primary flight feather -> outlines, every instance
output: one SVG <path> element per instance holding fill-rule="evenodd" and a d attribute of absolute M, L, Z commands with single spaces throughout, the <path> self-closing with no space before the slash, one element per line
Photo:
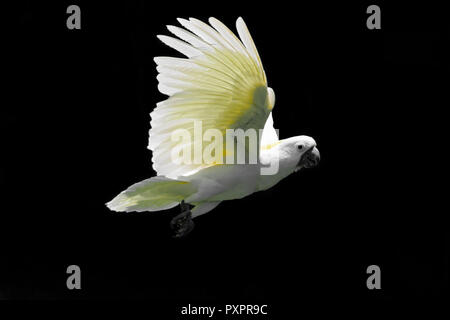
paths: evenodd
<path fill-rule="evenodd" d="M 186 57 L 156 57 L 158 89 L 169 98 L 159 103 L 151 113 L 151 125 L 148 148 L 152 151 L 152 163 L 157 176 L 134 184 L 106 204 L 113 211 L 157 211 L 172 208 L 181 203 L 182 213 L 174 219 L 172 225 L 178 237 L 187 234 L 193 227 L 192 219 L 213 209 L 222 201 L 242 198 L 255 192 L 268 189 L 290 174 L 304 167 L 315 166 L 321 158 L 314 139 L 305 135 L 279 140 L 273 125 L 272 110 L 275 103 L 274 91 L 268 86 L 266 75 L 254 42 L 242 18 L 237 19 L 236 26 L 240 39 L 216 18 L 209 18 L 209 25 L 197 19 L 177 19 L 183 28 L 168 25 L 168 30 L 178 38 L 162 35 L 157 36 L 160 40 Z M 236 139 L 238 130 L 247 133 L 262 131 L 262 135 L 257 135 L 252 149 L 249 133 L 248 141 Z M 199 128 L 202 132 L 213 132 L 214 140 L 210 137 L 207 144 L 198 139 Z M 189 161 L 174 161 L 174 150 L 183 150 Z M 197 161 L 199 155 L 210 154 L 217 161 Z M 182 132 L 188 138 L 174 139 L 174 133 Z M 243 151 L 243 158 L 246 162 L 235 161 L 239 158 L 240 147 Z M 256 153 L 256 162 L 247 161 Z M 236 134 L 229 141 L 230 132 Z M 190 211 L 188 203 L 194 206 Z"/>

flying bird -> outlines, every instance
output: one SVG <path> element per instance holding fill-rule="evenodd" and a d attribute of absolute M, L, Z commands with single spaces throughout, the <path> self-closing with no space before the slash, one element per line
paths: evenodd
<path fill-rule="evenodd" d="M 259 54 L 243 19 L 239 17 L 236 22 L 238 37 L 216 18 L 209 18 L 209 25 L 195 18 L 177 19 L 183 28 L 169 25 L 168 29 L 175 37 L 157 35 L 162 42 L 187 57 L 156 57 L 158 88 L 161 93 L 169 97 L 158 104 L 151 114 L 148 148 L 152 151 L 152 166 L 158 175 L 132 185 L 106 204 L 110 210 L 122 212 L 167 210 L 180 204 L 181 213 L 172 220 L 171 225 L 175 237 L 182 237 L 189 233 L 194 225 L 192 219 L 213 210 L 221 201 L 239 199 L 259 191 L 267 190 L 289 175 L 301 169 L 316 166 L 321 158 L 313 138 L 303 135 L 280 140 L 274 127 L 272 113 L 275 102 L 275 92 L 269 87 Z M 174 132 L 180 132 L 194 137 L 198 132 L 196 122 L 201 124 L 202 132 L 213 130 L 215 139 L 209 138 L 213 146 L 203 143 L 197 139 L 174 139 Z M 196 148 L 203 154 L 211 149 L 215 161 L 189 161 Z M 238 129 L 246 133 L 252 130 L 259 132 L 255 141 L 250 139 L 251 134 L 239 140 L 236 135 L 230 140 L 226 140 L 230 133 Z M 184 151 L 188 154 L 187 161 L 174 160 L 174 149 Z M 240 147 L 243 151 L 245 161 L 236 161 L 239 155 Z M 256 151 L 256 161 L 248 161 Z M 228 142 L 220 149 L 219 140 Z"/>

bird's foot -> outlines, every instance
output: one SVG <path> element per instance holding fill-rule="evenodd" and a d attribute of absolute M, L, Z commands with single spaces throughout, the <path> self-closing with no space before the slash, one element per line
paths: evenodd
<path fill-rule="evenodd" d="M 183 201 L 180 203 L 181 213 L 172 219 L 170 223 L 170 226 L 173 231 L 173 238 L 180 238 L 184 237 L 190 233 L 193 229 L 195 225 L 193 221 L 189 205 Z"/>

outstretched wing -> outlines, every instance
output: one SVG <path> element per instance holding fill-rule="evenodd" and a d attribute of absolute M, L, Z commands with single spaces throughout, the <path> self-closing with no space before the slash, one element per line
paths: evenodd
<path fill-rule="evenodd" d="M 172 161 L 172 150 L 188 148 L 194 155 L 194 145 L 199 146 L 194 131 L 196 121 L 201 124 L 202 134 L 209 129 L 217 129 L 225 142 L 226 129 L 262 129 L 273 106 L 270 101 L 265 73 L 254 43 L 242 18 L 238 18 L 236 24 L 241 41 L 223 24 L 215 18 L 209 18 L 210 26 L 192 17 L 188 20 L 177 19 L 185 29 L 168 25 L 168 30 L 180 39 L 161 35 L 157 37 L 163 42 L 183 54 L 188 58 L 158 57 L 154 59 L 157 64 L 158 76 L 158 90 L 170 97 L 160 102 L 151 114 L 151 128 L 149 134 L 149 149 L 153 151 L 152 159 L 153 167 L 157 174 L 172 178 L 193 174 L 199 170 L 215 164 L 189 162 L 179 163 Z M 172 141 L 172 133 L 178 129 L 183 129 L 190 134 L 191 140 Z M 201 148 L 202 155 L 205 148 L 212 142 L 203 142 Z"/>

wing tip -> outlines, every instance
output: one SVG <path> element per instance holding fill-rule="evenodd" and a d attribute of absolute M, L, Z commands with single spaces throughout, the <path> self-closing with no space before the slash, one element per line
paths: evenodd
<path fill-rule="evenodd" d="M 106 203 L 105 204 L 107 208 L 114 212 L 126 212 L 127 210 L 126 206 L 124 206 L 123 200 L 124 197 L 123 193 L 121 193 L 115 197 L 110 201 Z"/>

